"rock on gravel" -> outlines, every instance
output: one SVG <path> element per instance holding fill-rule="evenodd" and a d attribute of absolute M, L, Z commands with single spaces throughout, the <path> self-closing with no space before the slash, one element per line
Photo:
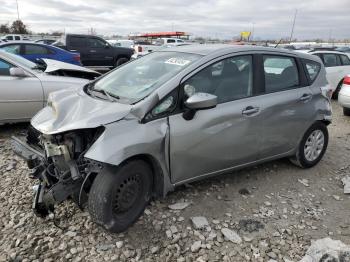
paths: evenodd
<path fill-rule="evenodd" d="M 227 228 L 222 228 L 221 231 L 225 238 L 230 241 L 234 243 L 238 244 L 242 243 L 242 240 L 240 236 L 234 231 Z"/>
<path fill-rule="evenodd" d="M 209 229 L 210 227 L 208 222 L 206 218 L 204 217 L 192 217 L 191 220 L 193 224 L 195 229 Z"/>
<path fill-rule="evenodd" d="M 348 177 L 345 177 L 341 180 L 344 186 L 344 194 L 350 194 L 350 176 L 346 176 Z"/>
<path fill-rule="evenodd" d="M 187 202 L 178 202 L 180 203 L 176 203 L 168 206 L 169 209 L 176 210 L 182 210 L 189 206 L 191 204 Z"/>
<path fill-rule="evenodd" d="M 325 261 L 350 261 L 350 246 L 346 245 L 342 242 L 338 240 L 333 240 L 330 238 L 325 238 L 314 241 L 307 251 L 305 256 L 299 262 L 304 262 Z"/>
<path fill-rule="evenodd" d="M 191 246 L 191 251 L 194 252 L 198 252 L 201 247 L 201 241 L 195 241 Z"/>

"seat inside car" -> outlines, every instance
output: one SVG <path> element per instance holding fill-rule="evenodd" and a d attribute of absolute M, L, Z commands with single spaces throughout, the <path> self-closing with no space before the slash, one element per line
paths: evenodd
<path fill-rule="evenodd" d="M 220 81 L 214 93 L 218 98 L 218 102 L 221 103 L 241 98 L 247 96 L 249 91 L 248 87 L 249 79 L 249 66 L 247 70 L 239 71 L 238 66 L 234 63 L 230 61 L 226 61 L 223 68 Z"/>

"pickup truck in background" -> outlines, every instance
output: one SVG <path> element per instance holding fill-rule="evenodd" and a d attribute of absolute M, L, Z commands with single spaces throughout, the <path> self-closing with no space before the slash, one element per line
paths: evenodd
<path fill-rule="evenodd" d="M 79 52 L 82 64 L 87 67 L 100 68 L 113 68 L 118 66 L 130 60 L 134 52 L 133 48 L 129 48 L 113 46 L 103 39 L 99 37 L 91 35 L 75 34 L 67 34 L 62 36 L 59 40 L 54 43 L 53 45 L 67 50 L 73 52 Z"/>
<path fill-rule="evenodd" d="M 131 57 L 133 58 L 137 58 L 147 54 L 154 51 L 158 51 L 161 49 L 169 47 L 184 45 L 186 45 L 186 43 L 184 40 L 176 38 L 159 38 L 153 43 L 146 41 L 135 41 L 134 48 L 135 51 L 133 56 Z"/>

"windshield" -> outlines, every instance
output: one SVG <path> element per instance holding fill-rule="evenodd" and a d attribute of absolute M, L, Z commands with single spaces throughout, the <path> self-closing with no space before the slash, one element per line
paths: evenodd
<path fill-rule="evenodd" d="M 37 64 L 34 63 L 18 55 L 13 54 L 5 51 L 2 52 L 6 52 L 6 56 L 8 57 L 16 63 L 20 65 L 21 67 L 30 68 L 28 69 L 33 69 L 37 68 Z"/>
<path fill-rule="evenodd" d="M 102 90 L 106 93 L 120 100 L 126 100 L 126 103 L 132 104 L 144 98 L 174 76 L 192 63 L 200 58 L 200 55 L 194 54 L 175 52 L 154 52 L 127 64 L 119 68 L 97 81 L 93 86 L 93 90 Z"/>

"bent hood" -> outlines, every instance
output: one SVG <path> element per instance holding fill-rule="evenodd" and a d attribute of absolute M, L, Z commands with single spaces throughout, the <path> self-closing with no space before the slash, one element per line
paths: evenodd
<path fill-rule="evenodd" d="M 40 111 L 32 118 L 31 123 L 34 128 L 45 134 L 55 134 L 67 131 L 79 129 L 93 128 L 119 120 L 128 115 L 131 110 L 132 106 L 124 104 L 102 100 L 88 96 L 81 88 L 77 89 L 67 89 L 60 91 L 51 93 L 49 96 L 47 106 Z"/>
<path fill-rule="evenodd" d="M 77 71 L 82 72 L 89 73 L 96 76 L 100 76 L 101 75 L 99 72 L 80 66 L 63 62 L 55 60 L 49 59 L 42 59 L 45 63 L 47 66 L 45 70 L 46 73 L 50 73 L 61 70 L 73 71 Z"/>

